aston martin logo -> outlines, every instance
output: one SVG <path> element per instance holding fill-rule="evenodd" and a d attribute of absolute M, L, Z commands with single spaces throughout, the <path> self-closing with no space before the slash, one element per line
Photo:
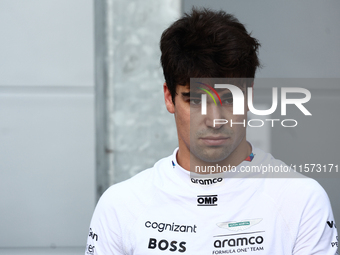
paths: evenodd
<path fill-rule="evenodd" d="M 249 228 L 261 222 L 263 220 L 260 218 L 256 219 L 252 219 L 248 220 L 237 221 L 221 222 L 217 223 L 217 226 L 221 228 L 227 229 L 231 231 L 241 231 Z"/>

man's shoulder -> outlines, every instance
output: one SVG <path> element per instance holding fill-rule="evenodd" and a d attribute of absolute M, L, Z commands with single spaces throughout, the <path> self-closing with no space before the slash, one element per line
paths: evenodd
<path fill-rule="evenodd" d="M 292 200 L 300 199 L 304 200 L 310 197 L 321 196 L 327 196 L 326 192 L 320 184 L 315 180 L 297 173 L 292 175 L 288 178 L 265 178 L 264 184 L 262 188 L 263 192 L 267 193 L 268 195 L 277 199 L 284 197 L 288 197 Z"/>
<path fill-rule="evenodd" d="M 145 200 L 142 202 L 147 203 L 146 200 L 150 200 L 151 195 L 155 190 L 158 186 L 156 184 L 160 182 L 162 178 L 162 171 L 165 171 L 168 167 L 169 161 L 171 162 L 170 156 L 161 159 L 155 163 L 153 167 L 143 170 L 134 176 L 124 181 L 114 184 L 107 189 L 100 198 L 100 202 L 109 205 L 113 205 L 116 207 L 120 205 L 126 205 L 128 200 L 129 202 Z"/>
<path fill-rule="evenodd" d="M 279 201 L 285 198 L 295 201 L 305 202 L 317 199 L 328 202 L 328 197 L 322 186 L 315 180 L 301 174 L 294 170 L 291 165 L 288 165 L 279 159 L 277 159 L 270 154 L 259 149 L 255 149 L 255 155 L 254 160 L 256 157 L 256 152 L 260 156 L 254 164 L 262 167 L 261 171 L 267 171 L 260 174 L 264 177 L 264 182 L 261 188 L 262 191 L 277 201 Z"/>

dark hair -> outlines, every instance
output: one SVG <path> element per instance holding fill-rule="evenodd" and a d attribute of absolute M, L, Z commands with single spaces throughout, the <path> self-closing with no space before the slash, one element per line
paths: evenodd
<path fill-rule="evenodd" d="M 185 13 L 183 18 L 179 19 L 163 32 L 160 43 L 161 54 L 161 62 L 166 83 L 171 93 L 173 103 L 176 93 L 176 86 L 190 84 L 190 78 L 208 77 L 255 78 L 255 73 L 260 64 L 257 54 L 260 43 L 248 33 L 243 25 L 234 16 L 223 11 L 214 11 L 204 8 L 200 10 L 193 8 L 191 14 Z"/>

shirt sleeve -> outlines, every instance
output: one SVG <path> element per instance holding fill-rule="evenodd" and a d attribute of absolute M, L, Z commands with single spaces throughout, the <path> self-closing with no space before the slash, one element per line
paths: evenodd
<path fill-rule="evenodd" d="M 121 229 L 118 218 L 116 212 L 112 206 L 112 204 L 106 194 L 104 193 L 97 205 L 92 218 L 87 239 L 87 243 L 85 253 L 85 255 L 121 255 L 126 254 L 123 250 L 123 245 L 122 238 Z"/>
<path fill-rule="evenodd" d="M 312 189 L 308 196 L 304 196 L 304 201 L 300 201 L 306 205 L 303 209 L 299 227 L 298 233 L 293 250 L 293 255 L 304 255 L 308 254 L 327 255 L 332 255 L 337 254 L 338 242 L 338 235 L 329 199 L 323 188 L 315 181 Z"/>

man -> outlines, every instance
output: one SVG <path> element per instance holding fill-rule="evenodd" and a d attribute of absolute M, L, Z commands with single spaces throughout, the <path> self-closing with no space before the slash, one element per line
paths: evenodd
<path fill-rule="evenodd" d="M 177 127 L 179 146 L 172 155 L 157 162 L 153 167 L 142 172 L 128 180 L 110 187 L 102 196 L 93 215 L 85 254 L 174 254 L 178 253 L 195 254 L 296 254 L 336 254 L 337 246 L 337 235 L 329 200 L 326 193 L 315 180 L 304 178 L 250 178 L 258 176 L 251 174 L 239 175 L 241 169 L 254 166 L 285 166 L 281 161 L 274 159 L 271 155 L 253 147 L 246 139 L 246 128 L 242 125 L 235 125 L 246 118 L 245 114 L 233 115 L 233 88 L 226 89 L 214 88 L 214 77 L 225 78 L 239 90 L 245 93 L 247 87 L 251 87 L 259 61 L 257 55 L 259 43 L 249 35 L 242 24 L 235 18 L 222 11 L 214 12 L 206 9 L 198 10 L 194 9 L 190 15 L 187 14 L 164 31 L 161 39 L 162 63 L 165 78 L 164 95 L 167 110 L 174 115 Z M 215 122 L 214 119 L 225 119 L 235 124 L 225 125 Z M 207 93 L 219 98 L 220 106 L 215 103 L 214 97 L 203 97 Z M 216 165 L 215 173 L 208 175 L 206 169 Z M 206 108 L 204 113 L 202 99 L 206 100 Z M 294 173 L 288 177 L 301 177 Z"/>

